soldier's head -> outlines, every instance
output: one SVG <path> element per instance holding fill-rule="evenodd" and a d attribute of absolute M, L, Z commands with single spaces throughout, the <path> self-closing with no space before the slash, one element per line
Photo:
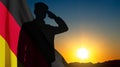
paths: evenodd
<path fill-rule="evenodd" d="M 39 3 L 35 3 L 35 8 L 34 12 L 36 17 L 36 19 L 44 19 L 46 16 L 46 14 L 48 10 L 48 6 L 45 4 L 41 2 L 37 2 Z"/>

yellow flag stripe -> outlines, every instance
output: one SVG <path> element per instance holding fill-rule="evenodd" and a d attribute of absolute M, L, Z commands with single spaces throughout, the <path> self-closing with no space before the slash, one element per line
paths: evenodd
<path fill-rule="evenodd" d="M 0 35 L 0 67 L 17 67 L 17 57 L 15 55 L 10 49 L 7 42 L 6 42 L 4 38 Z"/>

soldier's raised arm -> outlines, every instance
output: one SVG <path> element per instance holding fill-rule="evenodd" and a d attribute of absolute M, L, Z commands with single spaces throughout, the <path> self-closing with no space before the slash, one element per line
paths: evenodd
<path fill-rule="evenodd" d="M 48 17 L 55 20 L 55 21 L 58 25 L 59 26 L 54 28 L 56 34 L 64 32 L 68 30 L 68 28 L 66 24 L 63 19 L 62 19 L 54 14 L 50 11 L 46 12 L 48 13 Z"/>

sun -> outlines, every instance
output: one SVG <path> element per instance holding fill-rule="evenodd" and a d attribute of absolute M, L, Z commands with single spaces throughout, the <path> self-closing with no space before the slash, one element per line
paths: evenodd
<path fill-rule="evenodd" d="M 77 53 L 77 57 L 83 60 L 88 58 L 89 55 L 87 54 L 89 54 L 87 49 L 85 48 L 81 48 L 79 49 L 78 49 Z"/>

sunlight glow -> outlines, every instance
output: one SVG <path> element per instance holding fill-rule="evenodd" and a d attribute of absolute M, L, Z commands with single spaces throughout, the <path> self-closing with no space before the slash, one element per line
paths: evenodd
<path fill-rule="evenodd" d="M 78 49 L 77 53 L 77 57 L 84 60 L 85 59 L 87 59 L 89 55 L 88 54 L 88 50 L 84 48 L 79 48 L 81 49 Z"/>

